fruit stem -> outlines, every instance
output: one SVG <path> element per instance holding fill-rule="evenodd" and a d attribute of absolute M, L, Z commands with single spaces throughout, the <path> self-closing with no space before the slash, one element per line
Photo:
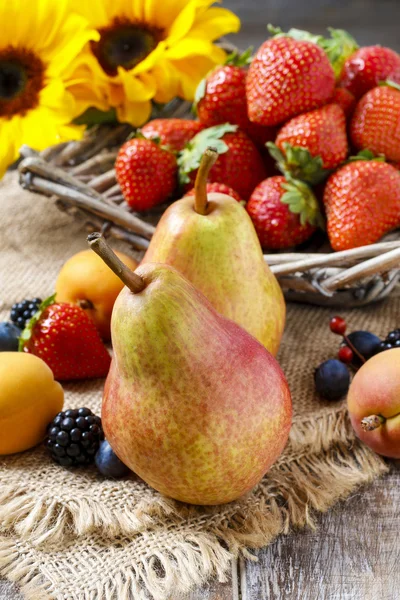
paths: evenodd
<path fill-rule="evenodd" d="M 218 157 L 218 153 L 215 147 L 207 147 L 202 157 L 195 181 L 195 211 L 201 215 L 206 215 L 208 203 L 207 194 L 207 181 L 209 172 L 216 161 Z"/>
<path fill-rule="evenodd" d="M 364 431 L 372 431 L 378 428 L 386 422 L 386 418 L 381 415 L 371 415 L 367 417 L 366 417 L 361 420 L 361 426 Z"/>
<path fill-rule="evenodd" d="M 358 356 L 358 357 L 364 364 L 366 361 L 365 357 L 357 350 L 348 337 L 349 336 L 343 335 L 343 338 L 349 347 L 350 347 L 354 354 Z"/>
<path fill-rule="evenodd" d="M 94 232 L 88 235 L 87 240 L 90 248 L 99 256 L 133 293 L 140 293 L 145 288 L 146 284 L 142 277 L 141 277 L 129 269 L 118 257 L 103 237 L 101 233 L 97 232 Z"/>

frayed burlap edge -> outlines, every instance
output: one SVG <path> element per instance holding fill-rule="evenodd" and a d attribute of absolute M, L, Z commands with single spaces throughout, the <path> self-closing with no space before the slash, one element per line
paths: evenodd
<path fill-rule="evenodd" d="M 344 407 L 339 411 L 322 414 L 317 417 L 294 422 L 286 451 L 255 490 L 253 497 L 228 505 L 222 509 L 228 523 L 226 532 L 230 531 L 229 519 L 236 519 L 241 510 L 252 509 L 260 496 L 269 503 L 276 496 L 284 506 L 280 513 L 287 513 L 286 522 L 298 525 L 311 524 L 311 518 L 306 511 L 311 497 L 312 507 L 320 511 L 330 504 L 332 474 L 336 475 L 334 480 L 336 497 L 340 498 L 346 493 L 347 485 L 353 486 L 353 474 L 356 480 L 354 485 L 370 480 L 368 468 L 364 476 L 354 458 L 346 455 L 356 439 Z M 134 510 L 115 511 L 89 497 L 64 499 L 38 494 L 23 487 L 5 485 L 0 492 L 0 521 L 3 531 L 15 531 L 19 537 L 37 546 L 61 542 L 66 535 L 82 536 L 98 531 L 111 540 L 119 535 L 133 536 L 157 526 L 167 518 L 169 522 L 177 524 L 198 509 L 171 500 L 160 495 L 154 499 L 151 505 L 139 503 Z M 326 452 L 334 444 L 345 451 L 343 459 L 329 465 L 329 477 L 324 473 L 328 466 L 328 456 Z M 373 472 L 379 462 L 383 466 L 383 461 L 377 458 L 372 467 Z M 209 515 L 221 509 L 207 509 Z M 343 484 L 340 480 L 344 466 L 345 472 Z"/>
<path fill-rule="evenodd" d="M 234 506 L 231 517 L 210 528 L 204 523 L 203 531 L 188 539 L 165 550 L 157 548 L 154 554 L 147 550 L 139 562 L 131 565 L 130 570 L 104 582 L 97 582 L 95 590 L 83 590 L 78 599 L 83 600 L 125 598 L 165 600 L 172 592 L 174 598 L 189 591 L 192 587 L 202 585 L 212 576 L 217 576 L 220 581 L 224 581 L 232 559 L 240 555 L 254 560 L 250 550 L 265 546 L 280 533 L 288 533 L 292 526 L 314 526 L 313 511 L 326 511 L 333 503 L 349 495 L 359 486 L 369 482 L 386 473 L 388 469 L 384 461 L 354 438 L 350 444 L 336 443 L 324 454 L 303 453 L 277 465 L 257 488 L 252 499 L 252 505 Z M 56 597 L 52 582 L 40 571 L 40 563 L 27 551 L 19 550 L 11 538 L 0 536 L 0 574 L 19 584 L 27 600 L 46 600 Z M 161 565 L 163 574 L 153 565 L 155 556 Z"/>

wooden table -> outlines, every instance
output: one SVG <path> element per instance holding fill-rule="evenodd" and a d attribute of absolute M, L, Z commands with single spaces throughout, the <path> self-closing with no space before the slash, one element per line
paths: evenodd
<path fill-rule="evenodd" d="M 257 552 L 258 562 L 239 561 L 233 565 L 232 576 L 228 584 L 213 584 L 191 594 L 187 600 L 400 600 L 400 462 L 394 463 L 391 474 L 368 487 L 359 490 L 348 500 L 337 505 L 327 513 L 318 517 L 317 531 L 302 530 L 280 538 L 267 548 Z M 242 31 L 233 41 L 242 49 L 250 45 L 258 46 L 266 37 L 266 24 L 270 22 L 283 28 L 298 27 L 321 33 L 328 25 L 346 29 L 363 45 L 379 43 L 400 50 L 399 24 L 400 18 L 400 0 L 302 0 L 225 0 L 224 6 L 237 12 L 242 20 Z M 21 600 L 20 596 L 13 585 L 0 581 L 0 600 Z"/>

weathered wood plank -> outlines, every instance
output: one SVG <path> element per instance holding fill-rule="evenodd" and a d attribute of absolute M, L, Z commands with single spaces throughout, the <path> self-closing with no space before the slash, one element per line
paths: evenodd
<path fill-rule="evenodd" d="M 400 518 L 400 465 L 394 465 L 392 474 L 361 490 L 344 502 L 340 503 L 327 513 L 318 517 L 318 531 L 303 530 L 281 538 L 258 553 L 259 563 L 241 562 L 241 600 L 370 600 L 398 600 L 400 596 L 400 544 L 399 540 Z"/>
<path fill-rule="evenodd" d="M 216 582 L 210 582 L 210 584 L 192 592 L 185 600 L 239 600 L 238 566 L 235 560 L 232 565 L 232 573 L 229 582 L 223 584 Z"/>

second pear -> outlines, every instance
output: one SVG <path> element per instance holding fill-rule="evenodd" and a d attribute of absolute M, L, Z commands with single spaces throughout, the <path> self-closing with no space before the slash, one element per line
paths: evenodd
<path fill-rule="evenodd" d="M 276 279 L 265 262 L 260 244 L 252 223 L 243 206 L 231 197 L 220 193 L 206 194 L 207 175 L 218 154 L 214 149 L 208 148 L 203 157 L 196 181 L 195 196 L 187 196 L 175 202 L 165 211 L 157 227 L 142 263 L 165 263 L 177 269 L 203 293 L 219 313 L 241 325 L 270 351 L 273 355 L 277 353 L 284 328 L 286 308 L 282 292 Z"/>

